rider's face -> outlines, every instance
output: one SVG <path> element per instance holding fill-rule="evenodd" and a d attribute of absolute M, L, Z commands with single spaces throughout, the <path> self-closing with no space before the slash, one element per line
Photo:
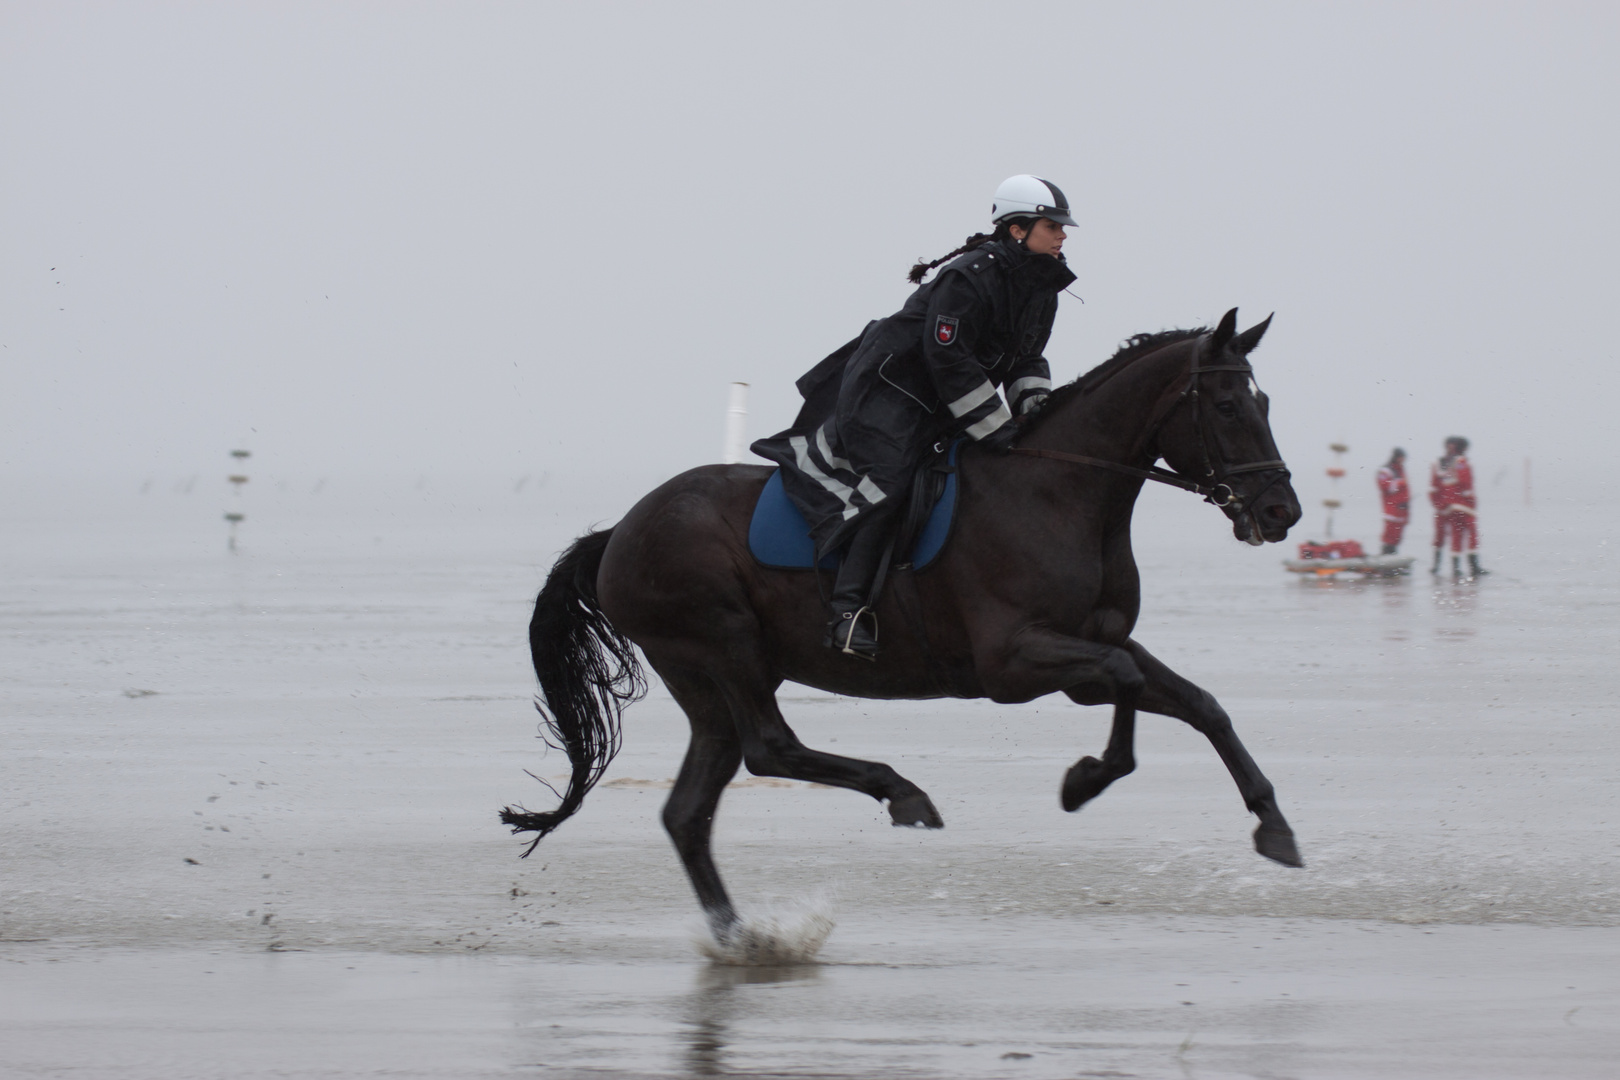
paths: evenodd
<path fill-rule="evenodd" d="M 1039 218 L 1028 231 L 1017 225 L 1011 226 L 1010 231 L 1015 239 L 1024 241 L 1030 253 L 1056 256 L 1060 254 L 1066 235 L 1063 226 L 1044 218 Z"/>

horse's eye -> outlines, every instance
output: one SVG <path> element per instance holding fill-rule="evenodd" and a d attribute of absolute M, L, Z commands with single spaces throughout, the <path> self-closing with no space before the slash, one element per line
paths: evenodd
<path fill-rule="evenodd" d="M 1230 419 L 1236 417 L 1238 411 L 1235 405 L 1229 401 L 1221 401 L 1216 404 L 1216 411 L 1223 417 Z"/>

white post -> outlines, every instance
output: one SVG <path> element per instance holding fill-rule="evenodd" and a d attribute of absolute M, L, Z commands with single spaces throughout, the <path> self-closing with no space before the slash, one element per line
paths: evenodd
<path fill-rule="evenodd" d="M 746 446 L 746 419 L 749 384 L 742 382 L 732 382 L 730 386 L 730 392 L 727 413 L 722 461 L 725 465 L 743 462 Z"/>

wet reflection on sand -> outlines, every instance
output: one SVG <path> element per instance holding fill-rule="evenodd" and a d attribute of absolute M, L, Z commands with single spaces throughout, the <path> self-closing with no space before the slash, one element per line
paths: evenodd
<path fill-rule="evenodd" d="M 686 1044 L 685 1063 L 687 1072 L 692 1076 L 711 1077 L 727 1074 L 725 1055 L 730 1036 L 730 1024 L 742 1006 L 737 997 L 737 987 L 813 982 L 820 979 L 820 966 L 812 964 L 758 967 L 711 963 L 698 969 L 693 990 L 688 997 L 683 1037 Z"/>

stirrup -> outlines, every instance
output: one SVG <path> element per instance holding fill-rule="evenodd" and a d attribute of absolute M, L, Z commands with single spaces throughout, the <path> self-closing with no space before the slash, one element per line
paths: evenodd
<path fill-rule="evenodd" d="M 877 623 L 876 614 L 867 606 L 863 606 L 852 613 L 844 613 L 842 617 L 847 623 L 842 640 L 838 646 L 841 652 L 853 655 L 859 655 L 852 647 L 853 637 L 860 619 L 863 615 L 870 614 L 872 618 L 873 628 L 873 641 L 877 639 Z"/>
<path fill-rule="evenodd" d="M 835 646 L 841 653 L 869 660 L 875 660 L 878 629 L 876 613 L 867 605 L 854 611 L 841 614 L 841 624 L 838 628 L 839 634 L 835 634 Z M 872 645 L 871 651 L 855 649 L 853 639 L 861 618 L 868 615 L 871 617 L 872 625 L 871 641 Z M 842 640 L 837 640 L 840 633 Z"/>

